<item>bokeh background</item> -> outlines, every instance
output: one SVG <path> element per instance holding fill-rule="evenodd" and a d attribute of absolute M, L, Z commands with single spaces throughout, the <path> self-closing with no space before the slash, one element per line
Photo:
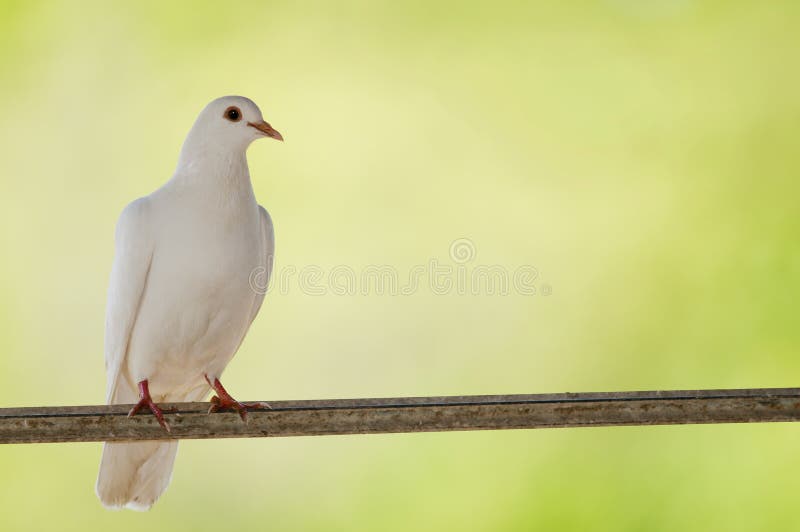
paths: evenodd
<path fill-rule="evenodd" d="M 502 393 L 792 386 L 800 373 L 797 303 L 800 292 L 800 149 L 799 3 L 728 0 L 413 2 L 35 2 L 2 0 L 0 15 L 0 406 L 96 404 L 104 400 L 103 319 L 115 219 L 126 203 L 153 190 L 170 177 L 181 143 L 199 110 L 212 98 L 231 93 L 253 97 L 287 142 L 256 142 L 248 153 L 257 197 L 272 212 L 277 234 L 277 267 L 391 265 L 401 272 L 435 258 L 446 265 L 451 241 L 468 237 L 478 253 L 470 264 L 534 265 L 540 273 L 537 295 L 437 295 L 423 285 L 411 295 L 309 295 L 295 285 L 269 296 L 243 347 L 225 374 L 227 388 L 247 400 Z M 0 530 L 109 530 L 718 530 L 797 529 L 800 525 L 800 427 L 788 424 L 492 432 L 183 442 L 170 489 L 149 514 L 104 511 L 93 492 L 101 444 L 18 445 L 0 447 Z"/>

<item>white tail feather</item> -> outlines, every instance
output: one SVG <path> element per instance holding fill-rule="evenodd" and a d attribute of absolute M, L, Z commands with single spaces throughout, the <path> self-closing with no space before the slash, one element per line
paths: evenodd
<path fill-rule="evenodd" d="M 148 510 L 166 489 L 170 481 L 178 445 L 177 441 L 160 442 L 152 441 L 135 442 L 105 443 L 96 488 L 97 494 L 104 506 L 116 509 L 127 508 L 140 511 Z"/>

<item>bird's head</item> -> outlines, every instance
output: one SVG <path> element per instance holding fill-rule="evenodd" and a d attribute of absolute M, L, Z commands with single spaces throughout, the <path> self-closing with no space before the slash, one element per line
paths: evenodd
<path fill-rule="evenodd" d="M 205 107 L 198 117 L 190 133 L 192 140 L 208 147 L 213 147 L 217 149 L 246 149 L 249 144 L 258 138 L 267 137 L 283 141 L 282 135 L 263 119 L 262 113 L 256 104 L 249 99 L 241 96 L 225 96 L 214 100 Z"/>

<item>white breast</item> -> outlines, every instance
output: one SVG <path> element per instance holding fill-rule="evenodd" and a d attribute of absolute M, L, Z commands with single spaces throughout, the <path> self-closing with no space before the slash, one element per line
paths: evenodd
<path fill-rule="evenodd" d="M 165 187 L 152 195 L 156 238 L 150 270 L 137 321 L 132 332 L 127 360 L 129 373 L 135 383 L 148 377 L 152 391 L 167 390 L 178 395 L 202 382 L 204 373 L 221 371 L 234 354 L 247 330 L 256 293 L 250 286 L 251 273 L 258 267 L 264 254 L 258 207 L 252 192 L 224 198 L 210 198 L 182 190 L 172 191 Z"/>

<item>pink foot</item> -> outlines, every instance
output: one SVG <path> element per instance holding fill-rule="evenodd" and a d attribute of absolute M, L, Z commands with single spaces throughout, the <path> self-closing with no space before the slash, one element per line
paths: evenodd
<path fill-rule="evenodd" d="M 157 406 L 150 396 L 148 380 L 143 380 L 138 383 L 140 401 L 128 412 L 128 417 L 132 417 L 138 413 L 145 405 L 151 411 L 158 421 L 161 426 L 168 432 L 172 432 L 164 417 L 163 410 Z"/>
<path fill-rule="evenodd" d="M 211 405 L 209 409 L 209 413 L 227 410 L 233 410 L 238 412 L 243 421 L 247 422 L 247 413 L 248 409 L 262 409 L 271 407 L 266 403 L 242 403 L 234 399 L 225 389 L 219 380 L 215 378 L 213 384 L 207 376 L 205 376 L 206 380 L 211 387 L 215 390 L 217 395 L 211 398 Z"/>

